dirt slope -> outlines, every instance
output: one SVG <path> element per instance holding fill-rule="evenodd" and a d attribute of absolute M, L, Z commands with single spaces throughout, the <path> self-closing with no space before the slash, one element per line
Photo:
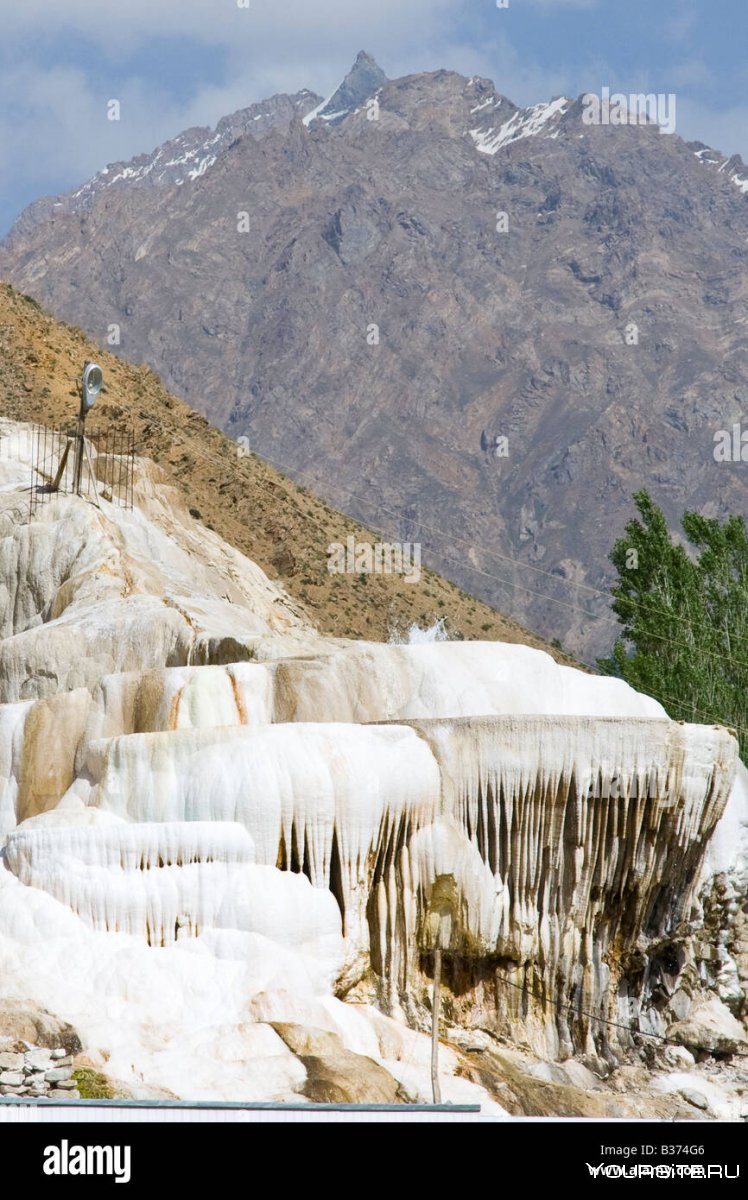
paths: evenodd
<path fill-rule="evenodd" d="M 419 583 L 408 583 L 398 576 L 329 574 L 327 547 L 352 535 L 359 541 L 377 542 L 381 536 L 339 513 L 222 434 L 184 403 L 167 392 L 151 369 L 130 364 L 105 352 L 80 331 L 54 319 L 9 285 L 0 284 L 0 412 L 10 417 L 58 426 L 72 425 L 77 411 L 76 378 L 87 358 L 101 362 L 107 385 L 90 420 L 92 426 L 134 427 L 138 452 L 159 462 L 184 492 L 195 516 L 249 556 L 301 603 L 320 631 L 334 635 L 387 641 L 392 632 L 404 633 L 414 621 L 425 627 L 444 616 L 452 636 L 526 643 L 548 651 L 560 661 L 572 661 L 516 624 L 425 569 Z"/>

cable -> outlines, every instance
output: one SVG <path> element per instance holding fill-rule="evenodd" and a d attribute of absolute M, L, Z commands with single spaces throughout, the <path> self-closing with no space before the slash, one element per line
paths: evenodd
<path fill-rule="evenodd" d="M 577 604 L 561 601 L 545 593 L 525 587 L 512 580 L 503 578 L 472 565 L 465 567 L 465 563 L 450 558 L 441 551 L 437 550 L 433 553 L 438 559 L 515 589 L 544 600 L 551 604 L 579 612 L 590 620 L 616 622 L 617 618 L 610 613 L 604 614 L 590 612 Z M 584 584 L 576 584 L 543 569 L 483 547 L 477 547 L 481 552 L 510 563 L 515 567 L 530 570 L 553 579 L 555 583 L 586 590 L 610 600 L 610 592 Z M 419 528 L 442 536 L 453 543 L 464 545 L 471 549 L 476 549 L 475 545 L 440 529 L 419 522 Z M 687 626 L 689 620 L 677 614 L 646 605 L 643 610 L 649 615 L 658 615 Z M 702 656 L 748 668 L 748 663 L 717 652 L 702 650 Z M 277 460 L 261 458 L 266 462 L 293 478 L 293 469 Z M 359 494 L 336 483 L 338 489 L 360 502 L 367 503 Z M 399 520 L 402 515 L 384 505 L 379 504 L 378 509 Z M 690 650 L 689 645 L 662 637 L 668 644 Z M 316 486 L 316 482 L 310 472 L 301 472 L 302 476 Z M 376 525 L 372 525 L 373 531 L 387 535 L 387 531 Z M 661 637 L 653 633 L 651 637 Z"/>
<path fill-rule="evenodd" d="M 588 591 L 600 596 L 606 600 L 610 600 L 610 591 L 581 583 L 575 583 L 544 569 L 482 546 L 477 548 L 482 553 L 509 563 L 516 568 L 528 570 L 553 579 L 555 583 Z M 475 544 L 439 528 L 427 525 L 419 521 L 419 528 L 446 538 L 456 545 L 463 545 L 470 549 L 476 549 Z M 277 460 L 255 456 L 275 467 L 293 480 L 298 470 Z M 648 609 L 653 615 L 660 615 L 687 624 L 687 619 L 660 609 Z M 369 503 L 366 499 L 352 490 L 336 482 L 335 487 L 362 503 Z M 378 502 L 377 509 L 387 513 L 398 521 L 402 518 L 402 514 Z M 310 471 L 301 472 L 317 488 L 317 483 Z M 543 593 L 530 592 L 555 603 L 561 603 Z M 594 619 L 600 619 L 598 614 L 591 614 L 576 606 L 572 606 Z M 508 581 L 504 581 L 510 586 L 520 586 Z M 482 571 L 491 578 L 500 578 Z"/>
<path fill-rule="evenodd" d="M 570 604 L 553 598 L 496 575 L 473 566 L 466 568 L 471 572 L 525 592 L 554 604 L 579 612 L 593 620 L 615 622 L 616 618 L 611 614 L 597 614 L 591 613 L 577 605 Z M 748 663 L 720 653 L 704 649 L 700 651 L 701 657 L 729 663 L 733 666 L 741 666 L 748 669 Z M 670 646 L 692 651 L 693 647 L 663 635 L 651 633 L 650 637 L 664 642 Z M 436 555 L 437 560 L 465 568 L 463 564 L 458 562 L 442 552 L 437 550 Z M 720 718 L 713 715 L 709 718 L 720 724 L 724 723 Z M 385 533 L 381 528 L 373 526 L 373 532 Z M 592 664 L 582 664 L 592 668 Z M 693 708 L 694 712 L 700 711 Z M 666 698 L 672 700 L 671 696 Z"/>
<path fill-rule="evenodd" d="M 506 562 L 515 567 L 528 570 L 551 578 L 556 582 L 591 592 L 609 600 L 609 591 L 590 585 L 579 583 L 575 584 L 544 569 L 485 547 L 479 547 L 482 553 Z M 445 537 L 457 545 L 463 545 L 470 549 L 476 549 L 475 544 L 436 527 L 430 526 L 419 521 L 419 528 Z M 279 461 L 258 455 L 264 461 L 269 463 L 281 471 L 289 474 L 292 479 L 298 471 Z M 368 502 L 364 497 L 336 482 L 335 487 L 349 496 L 364 503 Z M 382 504 L 377 504 L 378 510 L 386 512 L 397 520 L 402 519 L 402 514 Z M 316 481 L 309 471 L 303 473 L 317 486 Z"/>
<path fill-rule="evenodd" d="M 552 1004 L 559 1008 L 564 1008 L 578 1016 L 583 1016 L 614 1028 L 622 1029 L 633 1035 L 655 1039 L 673 1045 L 681 1046 L 685 1043 L 664 1035 L 642 1031 L 622 1022 L 618 1022 L 578 1008 L 566 1002 L 553 998 L 544 998 L 523 985 L 514 983 L 497 973 L 496 979 L 509 987 L 529 995 L 543 1005 Z M 697 1051 L 713 1054 L 714 1050 L 701 1046 L 693 1046 Z M 729 1057 L 748 1057 L 748 1052 L 737 1051 Z"/>
<path fill-rule="evenodd" d="M 491 573 L 471 566 L 471 571 L 504 585 L 537 597 L 557 606 L 576 612 L 580 612 L 589 619 L 615 622 L 616 619 L 609 614 L 597 614 L 589 612 L 578 605 L 562 601 Z M 482 552 L 518 567 L 528 569 L 552 578 L 555 582 L 577 587 L 609 599 L 609 593 L 592 585 L 578 584 L 574 585 L 545 570 L 484 548 L 480 548 Z M 161 418 L 154 414 L 149 414 L 148 423 L 157 425 L 163 434 L 191 449 L 193 455 L 207 463 L 211 462 L 225 466 L 220 456 L 215 452 L 195 450 L 184 437 L 165 427 Z M 272 466 L 294 483 L 294 468 L 277 460 L 255 455 L 258 460 Z M 420 526 L 428 532 L 435 533 L 446 538 L 456 545 L 463 545 L 471 549 L 475 548 L 473 544 L 437 528 L 426 525 Z M 396 519 L 400 519 L 401 514 L 385 505 L 379 505 L 379 510 L 388 514 Z M 352 498 L 361 501 L 362 497 L 350 489 L 337 485 Z M 133 405 L 129 403 L 126 397 L 120 397 L 122 406 L 133 413 Z M 307 480 L 317 486 L 311 472 L 300 472 Z M 376 524 L 371 527 L 373 532 L 386 534 L 386 530 Z M 445 562 L 450 562 L 455 566 L 465 566 L 452 559 L 440 554 Z M 320 530 L 324 529 L 320 523 L 315 522 Z M 356 518 L 348 517 L 355 522 Z"/>
<path fill-rule="evenodd" d="M 489 572 L 482 571 L 478 568 L 471 567 L 470 570 L 494 580 L 499 583 L 520 590 L 528 592 L 528 594 L 536 596 L 558 606 L 570 609 L 576 612 L 580 612 L 585 616 L 593 620 L 600 620 L 615 621 L 615 619 L 608 614 L 599 614 L 589 613 L 578 605 L 570 604 L 527 588 L 510 580 L 506 580 Z M 152 425 L 155 424 L 159 427 L 162 433 L 172 441 L 176 441 L 180 444 L 189 448 L 194 458 L 200 459 L 207 463 L 211 463 L 215 465 L 219 465 L 225 468 L 226 464 L 217 452 L 197 450 L 192 443 L 187 441 L 185 437 L 172 430 L 165 427 L 162 420 L 156 415 L 149 414 L 148 419 L 148 423 Z M 289 471 L 287 477 L 291 483 L 295 482 L 290 473 L 290 468 L 284 468 L 283 464 L 280 464 L 271 459 L 265 459 L 258 455 L 253 456 L 260 461 L 282 472 Z M 321 522 L 306 512 L 304 516 L 307 520 L 311 519 L 316 526 L 321 532 L 325 532 L 324 527 Z M 122 399 L 122 406 L 127 409 L 132 413 L 133 409 L 126 399 Z M 383 533 L 387 532 L 381 528 L 375 525 L 370 527 L 372 532 Z M 292 503 L 294 503 L 301 516 L 301 511 L 291 495 L 288 495 L 288 500 Z M 445 561 L 450 561 L 455 565 L 460 565 L 454 560 L 450 560 L 443 555 Z M 346 518 L 356 524 L 361 523 L 352 517 Z M 389 510 L 383 507 L 383 511 L 389 511 L 392 515 L 396 515 L 393 510 Z M 319 497 L 320 503 L 327 503 Z M 446 538 L 451 536 L 444 531 Z M 497 613 L 497 617 L 503 615 Z M 557 581 L 558 577 L 553 576 Z M 345 517 L 345 513 L 340 515 Z M 544 572 L 546 575 L 551 573 Z M 518 563 L 515 565 L 524 565 Z M 601 592 L 600 595 L 606 595 Z M 488 603 L 483 600 L 482 603 Z M 470 543 L 463 543 L 467 545 Z"/>
<path fill-rule="evenodd" d="M 677 699 L 668 695 L 660 692 L 658 697 L 651 698 L 665 700 L 675 706 L 684 705 L 690 709 L 696 715 L 707 718 L 710 722 L 748 735 L 748 727 L 732 723 L 727 727 L 725 719 L 707 711 L 696 707 L 683 700 L 683 698 Z"/>
<path fill-rule="evenodd" d="M 473 573 L 495 581 L 501 585 L 513 588 L 560 607 L 579 613 L 591 620 L 602 621 L 614 624 L 617 619 L 611 614 L 594 614 L 574 603 L 568 603 L 494 574 L 471 565 L 468 569 Z M 184 437 L 167 430 L 158 416 L 149 416 L 149 421 L 157 424 L 163 433 L 176 438 L 183 445 L 188 446 L 195 457 L 226 467 L 218 453 L 195 450 Z M 487 551 L 488 554 L 521 567 L 526 567 L 570 586 L 579 586 L 609 599 L 609 594 L 599 589 L 586 585 L 572 585 L 569 581 L 561 580 L 550 572 L 520 562 L 492 551 Z M 727 662 L 748 668 L 748 664 L 711 651 L 703 651 L 704 656 Z M 288 465 L 272 459 L 266 459 L 256 455 L 259 460 L 283 472 L 288 472 L 287 477 L 293 482 Z M 472 544 L 433 527 L 422 526 L 429 531 L 442 534 L 453 542 L 473 548 Z M 436 556 L 443 561 L 465 569 L 463 564 L 438 551 Z M 685 643 L 676 643 L 673 639 L 663 638 L 668 644 L 686 649 L 691 649 Z M 373 532 L 387 534 L 385 530 L 380 526 L 366 522 Z M 386 506 L 379 506 L 384 511 L 397 518 L 397 513 Z M 685 621 L 675 615 L 661 612 L 660 615 L 665 615 L 674 620 Z M 349 495 L 357 499 L 362 499 L 349 489 L 341 488 Z M 324 532 L 322 524 L 311 517 L 319 530 Z M 305 472 L 303 476 L 313 482 L 309 472 Z M 124 407 L 132 407 L 124 400 Z M 656 613 L 660 610 L 650 610 Z M 289 495 L 289 500 L 294 501 Z M 583 664 L 589 666 L 593 664 Z"/>

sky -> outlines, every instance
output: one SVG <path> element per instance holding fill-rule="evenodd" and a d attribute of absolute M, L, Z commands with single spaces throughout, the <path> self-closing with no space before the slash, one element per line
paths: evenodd
<path fill-rule="evenodd" d="M 77 187 L 104 165 L 145 152 L 192 125 L 214 125 L 220 117 L 280 91 L 312 90 L 329 96 L 363 48 L 374 56 L 391 79 L 417 71 L 447 68 L 492 79 L 500 92 L 519 104 L 602 90 L 676 94 L 678 135 L 748 159 L 748 2 L 741 0 L 512 0 L 503 8 L 494 0 L 0 0 L 0 237 L 32 199 Z M 107 104 L 112 98 L 120 102 L 121 120 L 109 121 Z"/>

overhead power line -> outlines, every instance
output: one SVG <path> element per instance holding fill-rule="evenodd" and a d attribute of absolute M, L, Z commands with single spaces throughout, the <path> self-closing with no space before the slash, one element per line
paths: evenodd
<path fill-rule="evenodd" d="M 634 1036 L 650 1038 L 665 1043 L 682 1047 L 684 1042 L 665 1035 L 643 1031 L 625 1023 L 612 1020 L 579 1008 L 556 997 L 543 997 L 523 985 L 514 983 L 497 973 L 496 978 L 505 985 L 532 997 L 544 1006 L 552 1005 L 557 1008 L 565 1009 L 579 1017 L 583 1016 L 611 1027 L 623 1030 Z M 713 1050 L 708 1047 L 691 1044 L 692 1048 L 703 1053 L 714 1054 Z M 748 1052 L 736 1051 L 731 1057 L 748 1057 Z"/>

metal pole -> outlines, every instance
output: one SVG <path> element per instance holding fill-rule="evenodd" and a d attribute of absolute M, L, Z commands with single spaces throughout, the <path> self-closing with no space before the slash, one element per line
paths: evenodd
<path fill-rule="evenodd" d="M 93 489 L 93 498 L 97 507 L 101 508 L 98 495 L 97 479 L 90 453 L 88 443 L 84 440 L 84 447 L 89 473 L 89 487 L 86 495 L 90 494 L 91 486 Z"/>
<path fill-rule="evenodd" d="M 67 465 L 71 441 L 67 440 L 64 450 L 62 452 L 56 476 L 52 484 L 52 490 L 56 492 L 59 491 Z M 58 446 L 62 445 L 61 435 L 56 435 L 58 438 Z"/>
<path fill-rule="evenodd" d="M 434 951 L 434 966 L 432 1008 L 432 1039 L 431 1062 L 431 1076 L 433 1099 L 435 1105 L 441 1105 L 441 1095 L 438 1070 L 439 1027 L 441 970 L 442 964 L 441 931 L 441 921 Z"/>
<path fill-rule="evenodd" d="M 32 519 L 34 510 L 34 492 L 35 470 L 35 427 L 32 423 L 31 430 L 31 449 L 30 460 L 31 464 L 30 473 L 29 506 L 29 522 Z"/>
<path fill-rule="evenodd" d="M 73 483 L 73 490 L 77 495 L 81 495 L 81 482 L 83 459 L 84 431 L 84 421 L 82 415 L 79 414 L 76 433 L 76 448 Z"/>

